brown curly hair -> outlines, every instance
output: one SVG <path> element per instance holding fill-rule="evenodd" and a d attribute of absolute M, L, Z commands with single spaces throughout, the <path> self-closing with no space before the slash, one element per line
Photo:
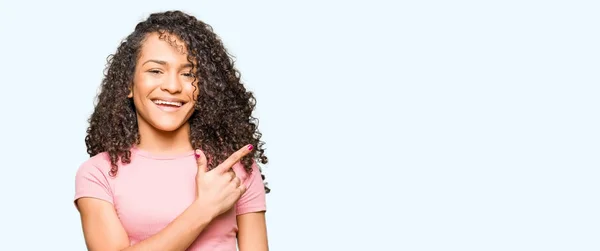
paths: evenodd
<path fill-rule="evenodd" d="M 152 14 L 144 21 L 137 24 L 133 32 L 122 41 L 115 54 L 109 56 L 94 110 L 90 118 L 85 140 L 88 154 L 93 156 L 106 151 L 110 157 L 111 167 L 110 176 L 116 176 L 119 162 L 127 164 L 131 161 L 131 147 L 140 142 L 140 136 L 138 131 L 136 111 L 132 100 L 127 97 L 132 87 L 134 73 L 141 46 L 148 34 L 157 32 L 162 39 L 174 36 L 184 42 L 187 48 L 188 61 L 197 68 L 193 70 L 200 89 L 194 112 L 190 118 L 190 141 L 193 149 L 202 149 L 209 159 L 209 169 L 213 169 L 238 149 L 248 144 L 255 145 L 252 153 L 245 156 L 241 161 L 247 172 L 251 173 L 253 160 L 265 165 L 268 161 L 263 148 L 264 142 L 260 141 L 262 135 L 258 129 L 258 119 L 252 116 L 256 103 L 253 93 L 246 90 L 240 79 L 240 74 L 234 66 L 234 62 L 224 47 L 220 39 L 213 31 L 211 26 L 181 11 L 168 11 Z M 270 191 L 265 182 L 266 193 Z M 261 173 L 263 183 L 265 178 Z"/>

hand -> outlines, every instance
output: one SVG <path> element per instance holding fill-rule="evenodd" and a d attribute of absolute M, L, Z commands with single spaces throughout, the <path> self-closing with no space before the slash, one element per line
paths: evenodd
<path fill-rule="evenodd" d="M 246 190 L 246 188 L 231 169 L 233 165 L 240 161 L 241 158 L 250 153 L 252 149 L 252 145 L 248 145 L 234 153 L 226 160 L 211 171 L 207 171 L 207 160 L 205 155 L 199 150 L 195 150 L 198 167 L 198 171 L 196 177 L 196 187 L 197 185 L 196 202 L 210 212 L 213 217 L 216 217 L 230 209 L 237 201 Z"/>

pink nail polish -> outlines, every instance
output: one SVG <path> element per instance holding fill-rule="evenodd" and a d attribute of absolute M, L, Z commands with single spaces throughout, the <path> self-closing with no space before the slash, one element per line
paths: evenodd
<path fill-rule="evenodd" d="M 248 145 L 248 150 L 252 150 L 253 149 L 253 145 L 249 144 L 251 145 Z"/>
<path fill-rule="evenodd" d="M 197 151 L 196 149 L 194 153 L 196 158 L 199 158 L 201 154 L 201 151 L 197 149 Z"/>

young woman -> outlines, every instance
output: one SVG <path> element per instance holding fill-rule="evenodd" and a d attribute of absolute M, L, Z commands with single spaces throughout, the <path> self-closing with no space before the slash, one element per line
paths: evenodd
<path fill-rule="evenodd" d="M 151 14 L 148 19 L 138 24 L 133 32 L 120 45 L 109 61 L 85 140 L 90 158 L 79 167 L 75 180 L 76 186 L 75 203 L 80 213 L 85 241 L 89 250 L 113 251 L 122 250 L 236 250 L 236 241 L 240 251 L 268 250 L 265 220 L 265 195 L 269 190 L 265 187 L 258 163 L 267 164 L 255 117 L 251 115 L 255 105 L 255 98 L 240 82 L 240 77 L 220 40 L 208 25 L 180 11 Z"/>

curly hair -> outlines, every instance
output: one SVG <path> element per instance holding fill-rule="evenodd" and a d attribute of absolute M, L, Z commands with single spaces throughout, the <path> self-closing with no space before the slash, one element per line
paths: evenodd
<path fill-rule="evenodd" d="M 144 21 L 137 24 L 133 32 L 123 40 L 115 53 L 109 56 L 94 110 L 88 121 L 87 135 L 85 139 L 88 155 L 93 156 L 106 151 L 110 157 L 111 166 L 110 175 L 114 177 L 118 171 L 118 162 L 126 164 L 131 162 L 131 147 L 140 142 L 140 136 L 138 131 L 136 111 L 132 100 L 127 97 L 132 87 L 134 72 L 142 44 L 149 33 L 158 33 L 160 38 L 170 42 L 169 36 L 174 36 L 186 44 L 188 61 L 196 68 L 194 72 L 200 91 L 196 100 L 195 110 L 189 120 L 190 126 L 190 142 L 194 149 L 202 149 L 207 156 L 209 169 L 213 169 L 238 149 L 247 144 L 255 145 L 252 153 L 242 158 L 241 162 L 248 173 L 252 171 L 253 161 L 264 164 L 268 162 L 258 128 L 258 119 L 252 116 L 256 103 L 253 93 L 247 90 L 241 82 L 240 72 L 234 67 L 234 61 L 228 53 L 219 37 L 214 33 L 211 26 L 181 11 L 167 11 L 152 14 Z M 266 193 L 270 191 L 265 182 Z M 261 174 L 264 183 L 265 176 Z"/>

